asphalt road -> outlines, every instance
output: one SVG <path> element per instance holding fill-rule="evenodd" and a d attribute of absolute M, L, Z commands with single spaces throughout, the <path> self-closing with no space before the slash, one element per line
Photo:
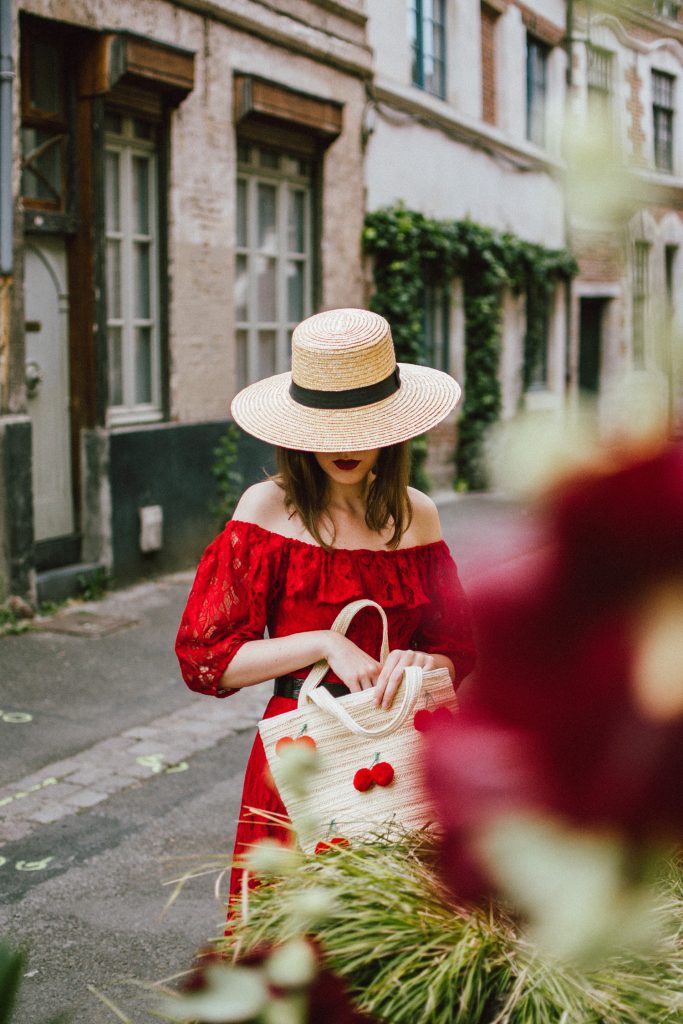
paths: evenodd
<path fill-rule="evenodd" d="M 187 968 L 196 949 L 222 930 L 224 911 L 213 892 L 219 864 L 228 860 L 240 795 L 243 769 L 265 694 L 256 690 L 219 702 L 192 695 L 180 682 L 171 646 L 191 577 L 183 574 L 109 596 L 87 608 L 97 615 L 132 620 L 124 629 L 100 637 L 34 633 L 0 639 L 0 737 L 3 771 L 0 788 L 0 862 L 0 936 L 27 949 L 29 958 L 15 1024 L 39 1024 L 58 1011 L 68 1011 L 75 1024 L 109 1024 L 121 1018 L 96 996 L 98 990 L 135 1024 L 151 1024 L 155 1019 L 144 983 L 167 978 Z M 467 586 L 483 563 L 510 557 L 529 541 L 529 524 L 511 504 L 493 497 L 473 496 L 441 503 L 443 530 Z M 188 882 L 172 907 L 164 909 L 174 886 L 165 884 L 188 870 L 212 864 L 209 873 Z M 205 720 L 195 720 L 198 707 Z"/>

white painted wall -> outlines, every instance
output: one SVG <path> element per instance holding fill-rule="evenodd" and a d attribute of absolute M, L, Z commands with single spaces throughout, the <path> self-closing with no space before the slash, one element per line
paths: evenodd
<path fill-rule="evenodd" d="M 544 172 L 512 170 L 503 158 L 495 159 L 482 151 L 452 140 L 439 130 L 427 128 L 408 119 L 399 127 L 384 121 L 380 115 L 368 146 L 366 167 L 367 205 L 370 210 L 404 199 L 407 206 L 438 218 L 469 218 L 493 228 L 512 231 L 525 239 L 556 248 L 564 244 L 563 198 L 559 184 Z"/>

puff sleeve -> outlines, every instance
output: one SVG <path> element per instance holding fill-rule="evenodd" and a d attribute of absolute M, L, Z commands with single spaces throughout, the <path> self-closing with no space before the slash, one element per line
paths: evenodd
<path fill-rule="evenodd" d="M 429 598 L 429 603 L 424 610 L 421 623 L 413 639 L 414 648 L 428 653 L 445 655 L 453 662 L 456 673 L 454 686 L 458 686 L 471 671 L 475 663 L 475 648 L 469 604 L 459 578 L 455 563 L 445 542 L 428 545 L 424 550 L 423 577 L 423 587 Z"/>
<path fill-rule="evenodd" d="M 276 574 L 275 555 L 266 533 L 250 528 L 250 524 L 231 520 L 222 532 L 207 548 L 200 561 L 178 631 L 175 648 L 184 681 L 191 690 L 218 697 L 228 696 L 238 691 L 219 687 L 220 680 L 237 651 L 245 642 L 263 638 L 267 623 L 268 605 L 272 601 Z"/>

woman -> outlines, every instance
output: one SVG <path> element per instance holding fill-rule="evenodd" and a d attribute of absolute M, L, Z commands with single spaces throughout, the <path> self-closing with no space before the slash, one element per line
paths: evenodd
<path fill-rule="evenodd" d="M 186 684 L 194 690 L 222 697 L 274 677 L 275 688 L 264 718 L 294 709 L 301 684 L 312 664 L 324 657 L 331 669 L 324 684 L 335 696 L 374 686 L 378 706 L 389 707 L 407 665 L 448 669 L 455 687 L 473 666 L 473 648 L 466 605 L 454 563 L 442 538 L 437 509 L 429 498 L 409 486 L 409 439 L 433 427 L 456 405 L 461 389 L 448 375 L 426 367 L 396 364 L 389 324 L 380 316 L 363 310 L 343 309 L 317 314 L 297 326 L 292 338 L 292 371 L 252 384 L 237 395 L 231 408 L 235 420 L 246 431 L 277 446 L 278 476 L 247 489 L 227 526 L 202 556 L 175 645 Z M 257 734 L 247 766 L 235 854 L 260 837 L 283 834 L 275 822 L 251 814 L 249 807 L 284 815 L 284 807 L 266 778 L 264 748 Z M 350 601 L 363 597 L 377 601 L 388 613 L 390 653 L 383 666 L 377 660 L 381 638 L 380 618 L 372 608 L 357 614 L 346 637 L 329 629 L 338 612 Z M 239 873 L 233 872 L 231 893 L 238 891 Z"/>

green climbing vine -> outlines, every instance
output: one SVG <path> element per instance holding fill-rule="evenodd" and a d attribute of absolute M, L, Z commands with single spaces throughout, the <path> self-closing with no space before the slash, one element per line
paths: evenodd
<path fill-rule="evenodd" d="M 498 372 L 501 346 L 501 300 L 504 287 L 527 295 L 527 326 L 524 350 L 523 384 L 527 387 L 545 341 L 548 303 L 556 281 L 576 274 L 575 258 L 565 250 L 550 250 L 469 221 L 438 221 L 400 205 L 377 210 L 366 216 L 363 237 L 364 252 L 373 258 L 375 292 L 371 307 L 390 321 L 399 361 L 421 363 L 424 359 L 423 336 L 423 307 L 425 286 L 444 287 L 456 277 L 463 279 L 465 327 L 465 395 L 459 423 L 457 459 L 458 485 L 475 491 L 487 487 L 483 440 L 491 425 L 500 417 L 501 395 Z M 425 445 L 414 451 L 414 479 L 424 477 Z"/>

